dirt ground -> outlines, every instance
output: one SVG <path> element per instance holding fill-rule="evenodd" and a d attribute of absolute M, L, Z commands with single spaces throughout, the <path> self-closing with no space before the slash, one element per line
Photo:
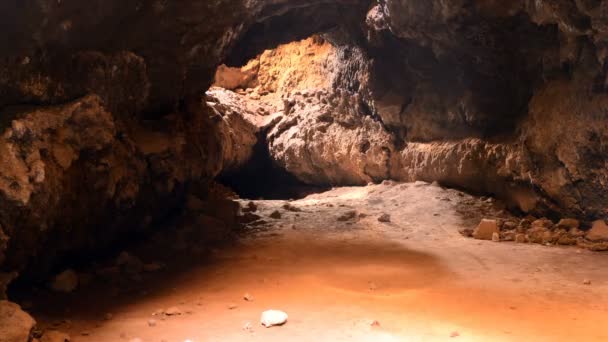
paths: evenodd
<path fill-rule="evenodd" d="M 406 184 L 389 183 L 364 187 L 338 188 L 289 203 L 302 211 L 292 211 L 282 208 L 286 201 L 257 201 L 258 213 L 268 223 L 253 227 L 231 246 L 214 252 L 211 258 L 178 271 L 171 268 L 118 293 L 101 285 L 71 294 L 36 300 L 33 312 L 43 329 L 52 325 L 70 334 L 73 341 L 129 341 L 137 337 L 145 342 L 224 341 L 608 341 L 608 255 L 573 248 L 472 240 L 461 236 L 458 229 L 477 220 L 492 202 L 430 184 L 418 182 Z M 288 324 L 266 329 L 259 324 L 260 313 L 268 309 L 284 310 L 289 316 Z M 176 306 L 182 314 L 168 317 L 151 316 L 154 312 Z M 342 221 L 337 218 L 355 209 L 356 217 Z M 378 217 L 384 213 L 391 214 L 391 222 L 379 222 Z M 281 219 L 268 218 L 275 209 L 281 213 Z M 242 299 L 247 292 L 254 298 L 251 302 Z M 470 208 L 469 215 L 462 213 L 462 206 Z M 242 329 L 249 321 L 253 329 Z"/>

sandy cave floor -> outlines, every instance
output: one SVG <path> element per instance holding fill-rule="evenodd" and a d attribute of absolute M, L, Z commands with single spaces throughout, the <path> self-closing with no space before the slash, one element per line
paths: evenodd
<path fill-rule="evenodd" d="M 457 230 L 478 220 L 490 202 L 435 185 L 420 182 L 405 184 L 391 183 L 361 187 L 338 188 L 289 203 L 302 211 L 290 211 L 283 208 L 286 201 L 256 201 L 259 214 L 268 224 L 248 229 L 231 247 L 215 251 L 210 259 L 179 271 L 168 269 L 119 293 L 102 285 L 71 294 L 37 299 L 32 311 L 43 328 L 53 325 L 71 335 L 73 341 L 129 341 L 135 338 L 150 341 L 430 341 L 608 341 L 608 255 L 573 248 L 472 240 L 461 236 Z M 268 309 L 281 309 L 289 314 L 288 324 L 266 329 L 259 324 L 260 313 Z M 156 310 L 178 306 L 181 315 L 160 318 L 152 315 Z M 357 210 L 357 217 L 344 222 L 336 218 L 352 210 Z M 391 214 L 391 223 L 380 223 L 377 218 L 383 213 Z M 281 219 L 268 218 L 275 209 L 280 211 Z M 245 292 L 253 296 L 253 301 L 243 300 Z M 463 207 L 477 215 L 462 215 Z M 242 329 L 249 321 L 252 330 Z M 155 326 L 148 326 L 151 319 L 155 320 Z M 592 281 L 590 285 L 582 284 L 587 279 Z M 103 319 L 110 312 L 112 319 Z"/>

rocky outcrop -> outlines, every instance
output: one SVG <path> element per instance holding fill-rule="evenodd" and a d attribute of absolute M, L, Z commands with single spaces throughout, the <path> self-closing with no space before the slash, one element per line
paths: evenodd
<path fill-rule="evenodd" d="M 30 341 L 33 329 L 36 323 L 32 317 L 21 309 L 17 304 L 4 300 L 0 300 L 0 341 L 7 342 L 25 342 Z"/>
<path fill-rule="evenodd" d="M 152 228 L 154 221 L 162 219 L 183 202 L 188 182 L 206 183 L 214 178 L 220 171 L 238 166 L 247 160 L 256 141 L 252 126 L 239 117 L 223 115 L 202 102 L 192 104 L 188 111 L 188 116 L 168 116 L 161 122 L 134 124 L 115 116 L 106 109 L 99 96 L 90 95 L 64 105 L 26 109 L 13 115 L 10 127 L 6 128 L 0 140 L 0 199 L 3 204 L 0 214 L 0 223 L 3 233 L 0 254 L 6 272 L 26 270 L 28 276 L 44 277 L 55 263 L 74 253 L 99 249 L 114 243 L 118 236 L 140 234 Z"/>

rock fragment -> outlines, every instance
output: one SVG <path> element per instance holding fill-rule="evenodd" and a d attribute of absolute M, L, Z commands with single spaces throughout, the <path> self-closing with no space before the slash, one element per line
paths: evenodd
<path fill-rule="evenodd" d="M 473 234 L 473 238 L 481 240 L 492 240 L 495 233 L 500 235 L 500 232 L 496 220 L 488 219 L 482 219 L 480 223 L 475 230 Z"/>
<path fill-rule="evenodd" d="M 388 214 L 384 213 L 378 217 L 378 221 L 383 223 L 387 223 L 391 222 L 391 216 Z"/>
<path fill-rule="evenodd" d="M 78 286 L 79 282 L 77 273 L 73 269 L 68 269 L 55 276 L 52 281 L 50 286 L 53 291 L 58 292 L 69 293 L 74 291 Z"/>
<path fill-rule="evenodd" d="M 280 219 L 282 217 L 281 213 L 277 210 L 273 211 L 270 215 L 270 218 L 276 219 Z"/>
<path fill-rule="evenodd" d="M 168 316 L 176 316 L 181 315 L 183 314 L 182 310 L 178 307 L 174 307 L 176 306 L 168 308 L 164 312 L 164 314 Z"/>
<path fill-rule="evenodd" d="M 564 218 L 566 219 L 562 219 L 558 222 L 557 227 L 560 228 L 567 229 L 578 228 L 580 227 L 580 223 L 578 220 L 569 218 Z"/>
<path fill-rule="evenodd" d="M 71 339 L 70 335 L 66 333 L 60 331 L 54 330 L 49 330 L 51 331 L 46 331 L 40 340 L 40 342 L 69 342 Z"/>
<path fill-rule="evenodd" d="M 337 220 L 341 222 L 349 221 L 355 219 L 357 216 L 357 211 L 353 210 L 350 210 L 346 212 L 338 217 Z"/>
<path fill-rule="evenodd" d="M 287 203 L 283 205 L 283 208 L 288 211 L 295 212 L 300 212 L 303 210 L 289 203 Z"/>
<path fill-rule="evenodd" d="M 608 241 L 608 226 L 605 222 L 604 220 L 598 220 L 594 222 L 593 222 L 591 230 L 588 231 L 586 235 L 586 239 L 594 242 L 607 241 Z"/>
<path fill-rule="evenodd" d="M 278 326 L 282 325 L 286 323 L 288 319 L 288 315 L 284 312 L 279 310 L 267 310 L 262 313 L 260 321 L 263 326 L 267 328 L 274 326 Z"/>

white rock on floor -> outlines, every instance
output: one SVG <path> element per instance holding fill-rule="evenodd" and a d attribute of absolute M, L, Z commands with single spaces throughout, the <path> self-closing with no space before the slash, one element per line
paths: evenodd
<path fill-rule="evenodd" d="M 282 325 L 286 323 L 288 319 L 288 315 L 284 312 L 279 310 L 268 310 L 263 312 L 260 320 L 261 324 L 267 328 L 274 326 L 278 326 Z"/>

